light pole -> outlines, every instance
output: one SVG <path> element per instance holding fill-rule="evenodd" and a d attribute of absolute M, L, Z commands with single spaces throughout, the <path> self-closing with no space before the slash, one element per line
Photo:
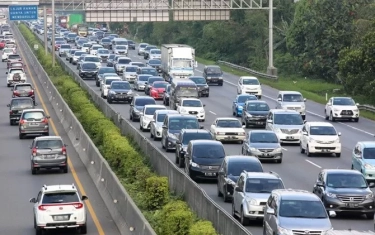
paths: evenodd
<path fill-rule="evenodd" d="M 269 0 L 269 64 L 267 70 L 267 74 L 272 75 L 277 75 L 277 70 L 274 66 L 273 61 L 273 0 Z"/>
<path fill-rule="evenodd" d="M 47 11 L 46 6 L 43 7 L 44 19 L 44 42 L 45 52 L 46 56 L 48 54 L 48 50 L 47 35 Z"/>
<path fill-rule="evenodd" d="M 55 0 L 52 0 L 52 48 L 51 46 L 52 54 L 52 65 L 54 68 L 55 64 L 55 48 L 54 50 L 55 46 Z"/>

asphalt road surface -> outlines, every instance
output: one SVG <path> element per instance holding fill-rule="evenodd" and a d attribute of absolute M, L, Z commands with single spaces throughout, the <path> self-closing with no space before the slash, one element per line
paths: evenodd
<path fill-rule="evenodd" d="M 281 164 L 271 163 L 262 163 L 266 171 L 273 171 L 279 174 L 283 180 L 287 188 L 301 189 L 311 191 L 321 169 L 341 168 L 339 169 L 350 169 L 351 165 L 351 153 L 357 141 L 375 141 L 374 135 L 375 131 L 375 122 L 361 117 L 358 123 L 350 122 L 339 122 L 333 123 L 338 132 L 342 133 L 341 139 L 342 145 L 342 154 L 340 158 L 332 156 L 320 156 L 308 157 L 300 152 L 299 146 L 283 146 L 283 161 Z M 224 73 L 224 84 L 222 87 L 218 86 L 210 86 L 210 98 L 205 97 L 201 98 L 202 102 L 206 105 L 206 119 L 203 125 L 207 130 L 217 117 L 232 117 L 232 104 L 237 94 L 236 87 L 239 77 L 228 73 Z M 369 220 L 364 216 L 358 216 L 341 216 L 331 219 L 334 229 L 350 229 L 364 231 L 372 230 L 374 225 L 373 220 Z M 307 100 L 306 105 L 307 112 L 306 121 L 325 121 L 324 116 L 324 105 Z M 232 208 L 230 203 L 224 203 L 222 199 L 217 196 L 217 187 L 215 183 L 209 182 L 199 184 L 215 202 L 216 201 L 220 206 L 230 213 Z M 265 100 L 271 108 L 276 107 L 276 99 L 278 90 L 262 85 L 263 93 L 262 100 Z M 241 153 L 241 144 L 225 144 L 226 155 L 233 155 Z M 122 116 L 129 119 L 129 104 L 111 104 Z M 262 234 L 262 221 L 254 221 L 247 228 L 255 235 Z M 135 62 L 146 62 L 142 56 L 138 56 L 136 51 L 130 49 L 128 56 Z M 99 88 L 95 86 L 95 81 L 91 80 L 85 80 L 93 90 L 100 94 Z M 195 71 L 195 75 L 202 75 L 204 65 L 199 64 Z M 167 157 L 174 161 L 175 153 L 164 153 Z M 149 131 L 142 134 L 151 141 Z M 154 143 L 162 149 L 160 141 Z M 139 122 L 131 123 L 138 128 Z M 77 71 L 75 66 L 71 65 L 70 67 Z M 144 92 L 138 92 L 139 95 L 145 95 Z M 163 104 L 159 100 L 158 104 Z"/>
<path fill-rule="evenodd" d="M 38 192 L 44 184 L 48 185 L 61 184 L 75 184 L 82 194 L 83 191 L 89 198 L 86 204 L 88 219 L 88 234 L 93 235 L 103 235 L 105 234 L 116 235 L 120 234 L 109 213 L 95 186 L 87 172 L 85 167 L 79 158 L 56 116 L 50 104 L 46 95 L 38 82 L 36 75 L 29 66 L 25 69 L 27 74 L 28 82 L 33 84 L 37 89 L 36 96 L 37 108 L 43 108 L 51 116 L 50 123 L 50 135 L 61 135 L 68 146 L 68 153 L 70 160 L 70 168 L 68 174 L 64 174 L 58 171 L 45 171 L 35 175 L 31 175 L 30 164 L 30 157 L 31 151 L 29 147 L 32 141 L 33 137 L 29 137 L 19 141 L 18 134 L 18 126 L 9 126 L 9 109 L 7 106 L 10 102 L 12 94 L 11 89 L 6 86 L 6 62 L 0 64 L 0 73 L 3 79 L 0 89 L 0 146 L 2 146 L 0 153 L 0 182 L 1 194 L 0 207 L 3 211 L 0 216 L 0 234 L 9 234 L 26 235 L 35 234 L 33 226 L 33 204 L 29 203 L 29 199 L 37 196 Z M 74 234 L 74 231 L 69 230 L 58 233 L 54 231 L 48 234 Z M 24 52 L 17 51 L 22 57 Z M 28 65 L 26 60 L 24 63 Z"/>

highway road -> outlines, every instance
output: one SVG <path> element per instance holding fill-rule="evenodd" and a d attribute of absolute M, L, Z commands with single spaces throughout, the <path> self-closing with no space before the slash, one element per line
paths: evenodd
<path fill-rule="evenodd" d="M 321 169 L 338 168 L 350 169 L 351 165 L 351 153 L 357 141 L 375 141 L 374 134 L 375 122 L 362 118 L 358 123 L 346 122 L 341 122 L 333 123 L 338 132 L 342 133 L 341 140 L 343 148 L 341 158 L 337 158 L 332 156 L 320 156 L 308 157 L 300 153 L 299 146 L 284 146 L 284 158 L 282 164 L 268 163 L 263 164 L 265 170 L 277 172 L 281 177 L 288 188 L 301 189 L 311 191 Z M 203 97 L 202 101 L 206 106 L 206 120 L 203 124 L 207 130 L 217 117 L 232 117 L 231 109 L 232 103 L 236 96 L 236 87 L 239 77 L 228 73 L 224 73 L 225 82 L 223 86 L 210 86 L 210 98 Z M 367 231 L 373 229 L 373 220 L 367 220 L 365 216 L 342 216 L 332 219 L 334 229 L 351 229 Z M 325 106 L 308 100 L 306 104 L 307 110 L 307 121 L 325 121 L 323 115 Z M 200 186 L 206 191 L 208 195 L 227 211 L 231 212 L 231 203 L 224 203 L 222 199 L 217 196 L 216 183 L 210 183 L 200 183 Z M 266 101 L 272 109 L 276 105 L 275 101 L 278 91 L 268 86 L 262 85 L 263 93 L 262 99 Z M 241 150 L 241 145 L 237 144 L 225 144 L 226 155 L 240 154 Z M 125 104 L 111 104 L 124 117 L 129 118 L 129 105 Z M 251 225 L 247 227 L 254 235 L 262 234 L 262 223 L 259 221 L 254 221 Z M 142 57 L 137 55 L 136 51 L 130 49 L 129 56 L 133 61 L 145 62 Z M 86 83 L 95 91 L 100 94 L 99 88 L 95 86 L 95 82 L 91 80 L 86 80 Z M 195 75 L 202 75 L 204 65 L 199 64 L 195 71 Z M 167 157 L 174 161 L 174 153 L 164 153 Z M 143 135 L 152 141 L 149 133 L 145 132 Z M 140 123 L 136 122 L 132 124 L 138 128 Z M 162 149 L 159 141 L 154 143 Z M 145 95 L 142 91 L 138 95 Z M 70 67 L 76 70 L 75 66 Z"/>
<path fill-rule="evenodd" d="M 30 151 L 29 147 L 33 138 L 31 137 L 21 140 L 18 137 L 18 126 L 9 126 L 9 109 L 7 106 L 11 99 L 12 92 L 6 85 L 5 75 L 6 71 L 6 63 L 0 63 L 0 73 L 3 78 L 3 82 L 0 88 L 0 131 L 0 145 L 2 148 L 0 155 L 0 182 L 1 194 L 0 207 L 3 211 L 0 217 L 0 234 L 9 234 L 26 235 L 35 234 L 33 226 L 33 204 L 29 203 L 29 199 L 37 196 L 38 192 L 44 184 L 48 185 L 61 184 L 75 184 L 81 193 L 86 195 L 90 198 L 86 203 L 88 218 L 88 234 L 93 235 L 103 235 L 105 234 L 116 235 L 120 234 L 96 188 L 74 148 L 53 110 L 46 95 L 40 85 L 35 74 L 28 65 L 26 69 L 28 80 L 37 89 L 36 96 L 37 108 L 43 108 L 51 116 L 50 123 L 50 135 L 61 135 L 68 146 L 68 155 L 70 159 L 69 170 L 69 174 L 64 174 L 58 171 L 45 171 L 37 175 L 31 175 L 30 164 Z M 52 234 L 67 234 L 67 230 L 60 233 L 49 233 Z M 23 52 L 19 51 L 21 57 Z"/>

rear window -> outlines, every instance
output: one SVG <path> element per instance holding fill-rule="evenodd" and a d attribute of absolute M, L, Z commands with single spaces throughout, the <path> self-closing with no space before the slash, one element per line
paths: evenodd
<path fill-rule="evenodd" d="M 118 63 L 123 64 L 128 64 L 132 61 L 129 59 L 120 59 L 118 62 Z"/>
<path fill-rule="evenodd" d="M 152 49 L 151 54 L 161 54 L 161 51 L 159 50 L 153 50 Z"/>
<path fill-rule="evenodd" d="M 135 67 L 126 67 L 126 72 L 136 72 L 137 70 L 137 68 Z"/>
<path fill-rule="evenodd" d="M 224 158 L 225 156 L 225 152 L 223 146 L 219 145 L 207 144 L 200 144 L 196 146 L 194 146 L 193 151 L 193 156 L 199 158 Z"/>
<path fill-rule="evenodd" d="M 106 50 L 100 49 L 99 48 L 98 53 L 105 54 L 109 54 L 109 50 Z"/>
<path fill-rule="evenodd" d="M 82 45 L 84 46 L 82 47 L 90 47 L 92 45 L 88 43 L 86 43 Z"/>
<path fill-rule="evenodd" d="M 65 203 L 71 203 L 78 202 L 80 201 L 77 193 L 75 192 L 63 192 L 65 193 L 59 192 L 61 193 L 52 193 L 43 195 L 42 204 L 48 204 Z"/>
<path fill-rule="evenodd" d="M 20 107 L 25 108 L 31 108 L 33 107 L 33 103 L 31 99 L 14 99 L 16 100 L 12 100 L 11 104 L 11 108 L 16 108 Z"/>
<path fill-rule="evenodd" d="M 32 90 L 32 86 L 28 84 L 24 84 L 26 85 L 16 85 L 16 89 L 15 90 L 25 91 Z"/>
<path fill-rule="evenodd" d="M 61 45 L 60 49 L 61 48 L 64 49 L 68 49 L 72 47 L 69 45 Z"/>
<path fill-rule="evenodd" d="M 9 54 L 8 59 L 20 59 L 21 58 L 20 55 L 10 55 Z"/>
<path fill-rule="evenodd" d="M 27 119 L 25 120 L 32 119 L 30 120 L 39 119 L 43 119 L 45 116 L 43 112 L 37 111 L 33 111 L 35 112 L 25 112 L 23 116 L 23 119 Z"/>
<path fill-rule="evenodd" d="M 57 139 L 55 140 L 38 140 L 35 145 L 36 148 L 43 149 L 48 149 L 53 148 L 51 149 L 62 148 L 63 146 L 63 144 L 61 140 Z"/>

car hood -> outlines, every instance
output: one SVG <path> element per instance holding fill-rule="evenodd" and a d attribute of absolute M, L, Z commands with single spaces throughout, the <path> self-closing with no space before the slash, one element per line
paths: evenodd
<path fill-rule="evenodd" d="M 165 90 L 165 88 L 155 88 L 151 89 L 159 93 L 163 93 Z"/>
<path fill-rule="evenodd" d="M 143 81 L 137 81 L 137 84 L 141 84 L 143 85 L 147 82 Z"/>
<path fill-rule="evenodd" d="M 348 105 L 334 105 L 332 106 L 334 109 L 347 110 L 351 110 L 358 109 L 358 108 L 355 104 L 354 106 Z"/>
<path fill-rule="evenodd" d="M 236 105 L 238 106 L 236 107 L 243 108 L 245 103 L 237 103 Z"/>
<path fill-rule="evenodd" d="M 270 193 L 254 193 L 246 192 L 245 195 L 245 197 L 254 199 L 260 202 L 263 201 L 267 201 L 270 195 Z"/>
<path fill-rule="evenodd" d="M 108 58 L 109 54 L 98 54 L 98 56 L 107 56 Z"/>
<path fill-rule="evenodd" d="M 138 111 L 142 111 L 144 107 L 145 106 L 134 106 L 134 109 Z"/>
<path fill-rule="evenodd" d="M 300 230 L 304 231 L 307 230 L 321 230 L 325 231 L 331 229 L 332 227 L 331 223 L 328 217 L 326 218 L 315 219 L 311 218 L 302 218 L 282 217 L 280 215 L 279 220 L 279 226 L 287 229 Z"/>
<path fill-rule="evenodd" d="M 253 116 L 259 116 L 266 117 L 268 115 L 269 111 L 247 111 L 247 113 Z"/>
<path fill-rule="evenodd" d="M 168 134 L 171 135 L 175 136 L 177 140 L 179 138 L 180 134 L 180 130 L 168 130 Z"/>
<path fill-rule="evenodd" d="M 203 165 L 216 166 L 220 166 L 222 163 L 224 159 L 224 157 L 222 158 L 198 158 L 194 156 L 193 157 L 192 156 L 193 160 L 193 161 L 199 165 Z"/>
<path fill-rule="evenodd" d="M 129 89 L 110 89 L 113 91 L 117 93 L 127 93 L 131 90 Z"/>
<path fill-rule="evenodd" d="M 26 109 L 32 109 L 35 107 L 31 105 L 30 106 L 26 106 L 16 107 L 12 107 L 11 110 L 14 111 L 18 111 Z"/>
<path fill-rule="evenodd" d="M 125 72 L 125 75 L 130 75 L 133 76 L 138 74 L 135 72 Z"/>
<path fill-rule="evenodd" d="M 363 162 L 374 166 L 375 164 L 375 159 L 363 159 Z"/>
<path fill-rule="evenodd" d="M 216 130 L 216 132 L 245 132 L 243 128 L 227 128 L 217 127 Z"/>
<path fill-rule="evenodd" d="M 348 195 L 352 196 L 359 195 L 363 196 L 367 195 L 371 193 L 371 190 L 368 188 L 339 188 L 327 187 L 326 189 L 326 193 L 327 192 L 338 195 Z"/>
<path fill-rule="evenodd" d="M 272 149 L 279 148 L 280 146 L 280 144 L 278 143 L 251 143 L 250 146 L 251 147 L 258 149 Z"/>
<path fill-rule="evenodd" d="M 305 105 L 305 102 L 282 102 L 282 106 L 293 107 L 300 107 Z"/>
<path fill-rule="evenodd" d="M 287 129 L 302 129 L 303 125 L 286 125 L 274 124 L 273 126 L 274 128 Z"/>

